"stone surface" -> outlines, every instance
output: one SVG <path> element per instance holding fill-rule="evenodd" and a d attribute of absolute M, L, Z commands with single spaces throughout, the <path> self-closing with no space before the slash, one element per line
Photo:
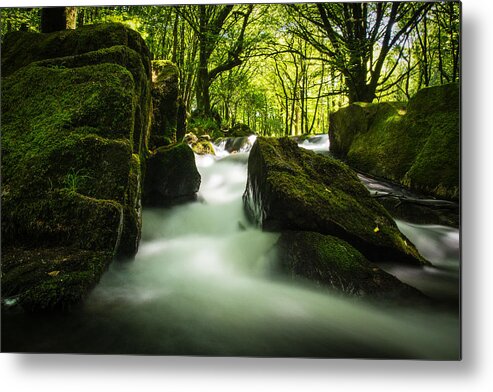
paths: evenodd
<path fill-rule="evenodd" d="M 148 158 L 144 189 L 143 200 L 144 205 L 153 206 L 168 206 L 181 202 L 195 199 L 200 186 L 201 178 L 195 164 L 195 157 L 193 152 L 189 146 L 184 143 L 177 144 L 159 148 Z"/>
<path fill-rule="evenodd" d="M 2 51 L 2 64 L 5 77 L 2 81 L 2 253 L 8 260 L 12 252 L 25 252 L 25 259 L 35 260 L 36 253 L 56 255 L 48 249 L 60 249 L 68 260 L 63 269 L 72 273 L 64 279 L 62 272 L 53 275 L 32 273 L 41 278 L 32 285 L 27 280 L 11 278 L 22 275 L 23 265 L 2 266 L 3 278 L 10 282 L 10 290 L 5 295 L 21 297 L 26 308 L 32 311 L 66 309 L 83 297 L 98 280 L 104 268 L 115 255 L 132 256 L 137 250 L 141 228 L 140 205 L 142 181 L 142 163 L 147 153 L 147 143 L 150 114 L 150 54 L 141 37 L 135 32 L 121 25 L 86 26 L 81 29 L 47 34 L 17 33 L 7 36 Z M 44 268 L 46 261 L 42 258 L 30 264 L 31 271 Z"/>
<path fill-rule="evenodd" d="M 172 142 L 176 142 L 177 114 L 178 84 L 179 72 L 177 66 L 169 61 L 157 60 L 152 62 L 152 97 L 153 107 L 152 122 L 150 140 L 150 148 L 156 148 L 167 144 L 166 139 Z"/>
<path fill-rule="evenodd" d="M 460 127 L 460 93 L 458 83 L 421 89 L 406 105 L 399 103 L 384 103 L 374 104 L 356 103 L 331 114 L 329 134 L 331 145 L 331 152 L 347 160 L 350 165 L 363 172 L 398 182 L 413 190 L 446 199 L 455 200 L 459 199 Z"/>
<path fill-rule="evenodd" d="M 324 156 L 299 148 L 294 141 L 287 138 L 279 139 L 258 138 L 250 153 L 248 164 L 248 175 L 247 186 L 244 196 L 244 202 L 247 214 L 263 228 L 269 230 L 284 230 L 311 231 L 335 236 L 346 241 L 362 253 L 370 260 L 375 262 L 392 261 L 421 265 L 429 263 L 421 257 L 414 246 L 398 229 L 390 215 L 380 204 L 375 201 L 353 171 L 344 164 L 330 157 Z"/>
<path fill-rule="evenodd" d="M 393 276 L 387 273 L 374 264 L 370 263 L 363 255 L 347 243 L 335 237 L 312 232 L 305 232 L 287 231 L 282 233 L 278 241 L 277 246 L 279 253 L 280 266 L 283 271 L 295 277 L 305 278 L 346 294 L 360 296 L 400 300 L 415 300 L 426 298 L 419 291 L 403 283 Z"/>

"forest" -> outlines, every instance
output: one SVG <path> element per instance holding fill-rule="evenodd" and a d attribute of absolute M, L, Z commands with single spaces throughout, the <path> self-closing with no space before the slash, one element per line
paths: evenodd
<path fill-rule="evenodd" d="M 96 23 L 119 22 L 139 32 L 146 42 L 155 60 L 168 60 L 177 65 L 180 73 L 179 94 L 188 112 L 199 111 L 207 118 L 220 119 L 219 126 L 231 127 L 238 123 L 246 124 L 256 133 L 264 135 L 296 135 L 327 132 L 329 113 L 352 102 L 406 101 L 421 88 L 459 81 L 459 56 L 460 6 L 456 1 L 422 3 L 414 2 L 280 4 L 159 6 L 71 7 L 67 24 L 74 28 Z M 6 8 L 2 10 L 2 35 L 21 28 L 41 31 L 41 13 L 39 9 Z"/>
<path fill-rule="evenodd" d="M 455 1 L 411 2 L 325 2 L 309 3 L 13 8 L 1 8 L 1 347 L 4 352 L 453 360 L 461 359 L 461 165 L 461 4 Z"/>

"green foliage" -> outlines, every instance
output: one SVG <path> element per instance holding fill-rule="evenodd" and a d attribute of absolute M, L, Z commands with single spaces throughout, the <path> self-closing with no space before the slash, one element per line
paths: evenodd
<path fill-rule="evenodd" d="M 64 189 L 66 189 L 71 196 L 75 195 L 88 179 L 92 179 L 89 175 L 85 174 L 87 170 L 81 169 L 77 171 L 72 167 L 65 177 L 63 181 Z"/>
<path fill-rule="evenodd" d="M 6 34 L 24 28 L 28 31 L 39 31 L 40 23 L 40 8 L 0 8 L 1 30 L 2 41 Z"/>
<path fill-rule="evenodd" d="M 189 129 L 192 132 L 196 135 L 199 136 L 207 134 L 213 139 L 224 135 L 220 132 L 220 128 L 216 120 L 211 118 L 197 117 L 193 117 L 190 122 Z"/>

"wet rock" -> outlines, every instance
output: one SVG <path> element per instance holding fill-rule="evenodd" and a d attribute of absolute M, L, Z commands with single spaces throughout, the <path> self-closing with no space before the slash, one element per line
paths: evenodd
<path fill-rule="evenodd" d="M 374 104 L 356 103 L 331 114 L 329 134 L 331 145 L 331 152 L 347 160 L 350 165 L 366 173 L 398 182 L 413 190 L 438 197 L 457 201 L 459 197 L 459 180 L 460 96 L 459 85 L 456 83 L 422 89 L 406 105 L 401 103 L 378 103 Z"/>
<path fill-rule="evenodd" d="M 215 141 L 215 143 L 223 146 L 224 150 L 230 153 L 235 153 L 240 152 L 249 151 L 254 143 L 255 137 L 249 136 L 250 137 L 245 136 L 241 137 L 234 137 L 220 138 Z"/>
<path fill-rule="evenodd" d="M 236 123 L 235 125 L 230 128 L 226 133 L 225 131 L 225 136 L 230 137 L 247 137 L 251 135 L 255 134 L 250 128 L 248 125 L 241 123 Z"/>
<path fill-rule="evenodd" d="M 285 231 L 281 235 L 277 243 L 280 267 L 281 270 L 296 277 L 305 278 L 344 293 L 351 295 L 399 300 L 422 300 L 426 297 L 414 288 L 403 283 L 393 276 L 387 273 L 374 264 L 370 263 L 363 255 L 347 243 L 333 236 L 310 232 Z"/>
<path fill-rule="evenodd" d="M 207 140 L 199 140 L 199 141 L 193 144 L 191 144 L 191 147 L 194 152 L 199 155 L 207 155 L 205 154 L 215 155 L 215 151 L 213 146 L 211 142 Z"/>
<path fill-rule="evenodd" d="M 6 64 L 7 76 L 2 80 L 2 253 L 7 259 L 14 248 L 36 251 L 37 248 L 66 249 L 75 255 L 103 252 L 112 256 L 90 258 L 95 263 L 104 260 L 105 267 L 116 254 L 132 256 L 136 253 L 140 235 L 141 163 L 147 152 L 147 135 L 150 101 L 150 54 L 140 35 L 121 25 L 101 25 L 47 34 L 17 33 L 6 38 L 6 49 L 2 47 L 2 64 Z M 98 266 L 91 270 L 92 261 L 82 265 L 80 275 L 73 275 L 73 285 L 65 285 L 52 279 L 63 275 L 41 275 L 46 280 L 46 287 L 42 278 L 35 283 L 61 298 L 82 298 L 104 270 Z M 44 295 L 30 295 L 28 310 L 70 307 L 73 301 L 44 302 Z M 28 284 L 11 285 L 18 290 L 9 294 L 24 297 L 32 289 Z M 5 279 L 15 283 L 15 270 L 2 271 Z M 75 268 L 75 258 L 68 257 L 67 269 Z M 81 284 L 78 286 L 75 276 L 81 276 Z"/>
<path fill-rule="evenodd" d="M 144 188 L 143 201 L 144 205 L 153 206 L 167 206 L 190 200 L 194 200 L 198 191 L 200 186 L 201 178 L 195 164 L 195 158 L 193 152 L 189 146 L 184 143 L 180 143 L 169 146 L 158 148 L 148 160 Z"/>
<path fill-rule="evenodd" d="M 243 197 L 247 215 L 263 228 L 269 230 L 286 230 L 311 231 L 335 236 L 349 243 L 372 261 L 393 261 L 420 265 L 429 264 L 418 252 L 413 244 L 400 232 L 391 216 L 379 203 L 375 201 L 354 172 L 345 165 L 333 158 L 316 154 L 298 147 L 294 141 L 287 138 L 279 139 L 258 138 L 251 151 L 248 163 L 248 174 L 247 187 Z"/>
<path fill-rule="evenodd" d="M 209 135 L 205 134 L 198 136 L 191 132 L 188 132 L 184 137 L 183 141 L 190 146 L 190 147 L 196 154 L 201 155 L 209 154 L 211 155 L 215 155 L 215 151 L 213 146 L 211 142 L 211 138 Z"/>

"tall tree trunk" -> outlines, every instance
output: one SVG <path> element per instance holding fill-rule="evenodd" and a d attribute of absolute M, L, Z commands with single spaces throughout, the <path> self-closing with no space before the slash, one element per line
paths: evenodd
<path fill-rule="evenodd" d="M 77 25 L 77 7 L 72 6 L 70 7 L 65 7 L 66 23 L 66 29 L 76 29 Z"/>
<path fill-rule="evenodd" d="M 64 30 L 66 29 L 66 23 L 67 23 L 65 11 L 65 7 L 52 7 L 48 8 L 41 8 L 41 33 L 47 33 Z"/>
<path fill-rule="evenodd" d="M 179 19 L 178 14 L 175 14 L 175 18 L 173 28 L 173 40 L 172 57 L 171 61 L 175 64 L 177 64 L 177 58 L 178 38 L 178 25 Z"/>
<path fill-rule="evenodd" d="M 201 115 L 205 117 L 210 117 L 211 113 L 209 90 L 209 78 L 208 61 L 210 54 L 209 42 L 210 38 L 207 23 L 206 6 L 200 4 L 199 9 L 199 63 L 197 77 L 197 89 L 196 94 L 197 104 L 197 108 Z"/>
<path fill-rule="evenodd" d="M 196 93 L 197 103 L 197 108 L 201 114 L 206 117 L 210 117 L 211 113 L 210 103 L 209 88 L 209 80 L 208 63 L 205 49 L 206 43 L 201 41 L 199 51 L 199 67 L 197 77 L 197 89 Z"/>

